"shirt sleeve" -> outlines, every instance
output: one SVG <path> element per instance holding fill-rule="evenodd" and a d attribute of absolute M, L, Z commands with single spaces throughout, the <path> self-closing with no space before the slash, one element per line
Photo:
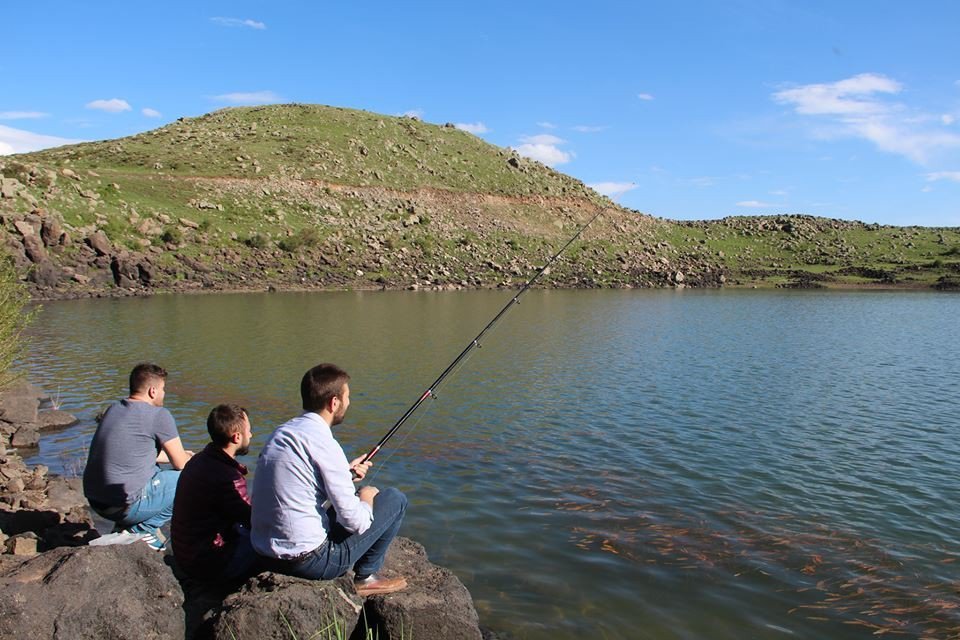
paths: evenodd
<path fill-rule="evenodd" d="M 372 508 L 356 496 L 348 461 L 342 449 L 332 438 L 327 447 L 327 455 L 322 456 L 315 462 L 322 479 L 325 491 L 337 514 L 337 522 L 351 533 L 361 534 L 369 528 L 373 520 Z"/>
<path fill-rule="evenodd" d="M 163 444 L 179 436 L 174 419 L 169 410 L 161 408 L 156 414 L 155 431 L 158 448 Z"/>

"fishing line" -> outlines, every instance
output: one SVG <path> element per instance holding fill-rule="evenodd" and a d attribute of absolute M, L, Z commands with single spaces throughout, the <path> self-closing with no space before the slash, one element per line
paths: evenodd
<path fill-rule="evenodd" d="M 394 425 L 364 457 L 361 462 L 366 462 L 371 459 L 379 452 L 386 442 L 392 438 L 399 429 L 417 410 L 427 398 L 434 397 L 436 390 L 443 382 L 464 360 L 474 348 L 480 346 L 480 340 L 510 309 L 515 304 L 519 304 L 519 299 L 551 266 L 570 245 L 580 237 L 582 233 L 611 206 L 604 206 L 566 242 L 546 263 L 536 274 L 527 281 L 517 294 L 512 297 L 507 303 L 422 394 L 419 398 L 401 417 Z"/>
<path fill-rule="evenodd" d="M 391 460 L 397 453 L 403 449 L 409 439 L 422 423 L 424 419 L 433 408 L 433 404 L 430 404 L 422 411 L 405 433 L 400 441 L 388 455 L 385 460 L 381 461 L 370 475 L 364 478 L 365 481 L 372 481 L 377 475 Z M 470 353 L 453 372 L 459 371 L 473 356 L 473 353 Z M 434 394 L 430 396 L 434 401 L 440 398 Z"/>

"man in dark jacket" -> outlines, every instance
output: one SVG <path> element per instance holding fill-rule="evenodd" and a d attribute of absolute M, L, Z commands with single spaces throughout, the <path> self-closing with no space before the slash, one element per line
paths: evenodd
<path fill-rule="evenodd" d="M 247 454 L 252 434 L 249 419 L 245 409 L 233 404 L 221 404 L 212 410 L 206 423 L 212 442 L 192 458 L 181 473 L 174 502 L 171 532 L 173 550 L 176 561 L 185 573 L 198 580 L 211 581 L 243 579 L 252 574 L 256 558 L 249 539 L 251 508 L 245 477 L 247 470 L 235 457 Z"/>

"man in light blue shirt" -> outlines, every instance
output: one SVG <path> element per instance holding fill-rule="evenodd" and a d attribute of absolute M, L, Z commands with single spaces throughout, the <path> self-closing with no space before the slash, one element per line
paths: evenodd
<path fill-rule="evenodd" d="M 333 579 L 354 568 L 356 592 L 362 596 L 395 592 L 407 586 L 404 578 L 388 578 L 378 575 L 390 543 L 398 532 L 407 504 L 405 495 L 392 487 L 381 491 L 369 485 L 355 492 L 351 470 L 362 480 L 372 463 L 362 463 L 362 456 L 349 463 L 331 428 L 341 423 L 350 403 L 349 375 L 334 364 L 320 364 L 308 371 L 300 382 L 304 414 L 278 427 L 269 438 L 260 455 L 253 484 L 251 530 L 251 542 L 256 552 L 265 558 L 270 569 L 286 574 L 311 579 Z"/>

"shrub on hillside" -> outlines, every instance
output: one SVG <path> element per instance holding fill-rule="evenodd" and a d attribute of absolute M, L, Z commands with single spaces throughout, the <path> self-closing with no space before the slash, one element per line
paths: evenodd
<path fill-rule="evenodd" d="M 258 233 L 255 233 L 246 238 L 243 242 L 248 247 L 256 249 L 263 249 L 267 247 L 270 241 L 263 235 Z"/>
<path fill-rule="evenodd" d="M 320 239 L 319 235 L 314 228 L 304 229 L 293 235 L 285 238 L 279 241 L 278 246 L 283 250 L 289 252 L 293 252 L 303 247 L 312 247 L 319 243 Z"/>
<path fill-rule="evenodd" d="M 180 244 L 183 240 L 183 233 L 176 227 L 166 227 L 161 236 L 161 240 L 166 243 L 175 244 Z"/>
<path fill-rule="evenodd" d="M 17 276 L 14 266 L 8 258 L 0 259 L 0 389 L 7 387 L 17 376 L 9 369 L 21 354 L 23 346 L 20 334 L 34 316 L 34 311 L 24 314 L 24 308 L 29 300 L 29 295 Z"/>

